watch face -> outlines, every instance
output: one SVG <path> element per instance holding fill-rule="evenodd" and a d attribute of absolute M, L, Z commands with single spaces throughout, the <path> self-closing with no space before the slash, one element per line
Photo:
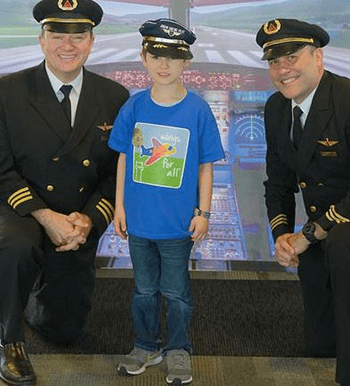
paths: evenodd
<path fill-rule="evenodd" d="M 201 210 L 202 209 L 195 208 L 194 213 L 195 216 L 200 216 L 205 218 L 208 219 L 210 218 L 210 212 L 206 212 Z"/>

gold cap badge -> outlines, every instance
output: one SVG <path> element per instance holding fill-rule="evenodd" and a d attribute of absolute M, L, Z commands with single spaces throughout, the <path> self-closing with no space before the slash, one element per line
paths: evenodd
<path fill-rule="evenodd" d="M 76 0 L 59 0 L 58 2 L 58 6 L 61 10 L 66 11 L 71 11 L 77 8 L 78 4 L 78 1 Z"/>
<path fill-rule="evenodd" d="M 274 20 L 269 22 L 268 22 L 264 24 L 263 31 L 264 29 L 265 34 L 270 35 L 277 33 L 281 28 L 281 24 L 279 20 Z"/>

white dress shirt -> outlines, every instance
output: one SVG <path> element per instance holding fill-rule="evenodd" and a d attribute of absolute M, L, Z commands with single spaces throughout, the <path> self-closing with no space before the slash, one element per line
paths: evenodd
<path fill-rule="evenodd" d="M 71 85 L 72 87 L 69 97 L 71 104 L 71 126 L 73 127 L 75 119 L 79 98 L 81 92 L 83 80 L 83 69 L 81 69 L 80 73 L 74 80 L 69 83 L 65 84 L 54 75 L 49 69 L 45 63 L 45 67 L 52 87 L 60 103 L 63 100 L 64 96 L 60 89 L 62 85 Z"/>

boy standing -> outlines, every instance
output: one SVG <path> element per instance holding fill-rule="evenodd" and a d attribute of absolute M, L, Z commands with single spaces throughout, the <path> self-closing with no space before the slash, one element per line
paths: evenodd
<path fill-rule="evenodd" d="M 158 364 L 166 354 L 168 369 L 167 382 L 178 386 L 192 381 L 190 359 L 191 346 L 188 337 L 192 306 L 188 263 L 193 242 L 202 240 L 207 236 L 211 204 L 213 173 L 212 162 L 225 158 L 216 122 L 208 104 L 196 95 L 183 87 L 180 76 L 193 56 L 189 48 L 196 38 L 193 32 L 170 18 L 144 22 L 139 31 L 143 35 L 142 62 L 153 81 L 152 87 L 133 96 L 119 113 L 108 145 L 121 153 L 118 162 L 116 211 L 114 220 L 117 235 L 125 239 L 128 231 L 130 253 L 135 275 L 135 287 L 132 304 L 132 311 L 136 338 L 133 351 L 118 365 L 119 374 L 137 374 L 143 372 L 147 366 Z M 160 299 L 162 293 L 167 299 L 167 318 L 168 340 L 164 349 L 160 352 Z"/>

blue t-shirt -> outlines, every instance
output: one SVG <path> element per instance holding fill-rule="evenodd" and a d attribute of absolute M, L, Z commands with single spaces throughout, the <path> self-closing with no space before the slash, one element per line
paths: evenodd
<path fill-rule="evenodd" d="M 224 158 L 224 154 L 216 121 L 208 104 L 194 93 L 188 92 L 186 97 L 177 104 L 165 107 L 157 104 L 151 98 L 149 89 L 133 95 L 124 105 L 117 116 L 109 141 L 110 147 L 126 155 L 125 196 L 124 201 L 128 233 L 137 236 L 150 239 L 170 239 L 186 237 L 191 234 L 188 230 L 193 214 L 194 208 L 198 206 L 198 186 L 199 164 L 212 162 Z"/>

